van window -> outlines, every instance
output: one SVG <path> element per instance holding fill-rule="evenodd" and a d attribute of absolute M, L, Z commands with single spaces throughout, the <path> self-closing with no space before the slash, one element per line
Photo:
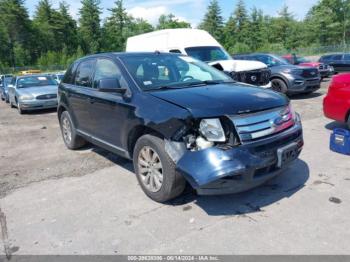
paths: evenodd
<path fill-rule="evenodd" d="M 81 62 L 78 67 L 75 78 L 75 84 L 79 86 L 88 87 L 92 87 L 92 79 L 91 79 L 94 67 L 94 60 L 88 60 Z"/>
<path fill-rule="evenodd" d="M 185 48 L 187 55 L 191 56 L 199 60 L 206 62 L 210 62 L 222 60 L 231 60 L 230 56 L 223 48 L 215 46 L 208 46 L 206 47 L 195 47 Z"/>
<path fill-rule="evenodd" d="M 177 49 L 173 49 L 168 51 L 171 53 L 174 53 L 181 54 L 181 51 Z"/>

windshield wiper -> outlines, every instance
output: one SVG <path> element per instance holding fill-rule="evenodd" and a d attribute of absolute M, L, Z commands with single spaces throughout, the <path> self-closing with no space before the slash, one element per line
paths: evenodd
<path fill-rule="evenodd" d="M 155 91 L 162 90 L 177 89 L 181 89 L 191 87 L 204 86 L 209 85 L 213 85 L 229 83 L 235 83 L 235 81 L 231 80 L 233 81 L 214 80 L 204 80 L 206 81 L 187 82 L 183 82 L 172 85 L 156 87 L 145 91 Z"/>

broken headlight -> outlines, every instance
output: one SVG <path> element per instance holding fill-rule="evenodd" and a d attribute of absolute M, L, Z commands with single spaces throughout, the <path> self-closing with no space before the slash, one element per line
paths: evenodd
<path fill-rule="evenodd" d="M 204 137 L 207 141 L 212 142 L 225 142 L 226 138 L 224 130 L 221 124 L 220 119 L 203 119 L 200 123 L 199 131 Z"/>

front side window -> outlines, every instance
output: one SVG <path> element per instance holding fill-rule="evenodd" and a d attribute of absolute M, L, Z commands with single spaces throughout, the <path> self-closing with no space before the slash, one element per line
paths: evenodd
<path fill-rule="evenodd" d="M 128 70 L 141 89 L 145 91 L 159 89 L 163 87 L 176 87 L 180 88 L 183 86 L 202 84 L 209 81 L 224 82 L 230 82 L 233 80 L 225 74 L 206 64 L 193 58 L 185 56 L 169 55 L 161 54 L 163 55 L 151 54 L 150 55 L 130 56 L 121 57 L 121 59 Z"/>
<path fill-rule="evenodd" d="M 79 86 L 86 87 L 92 87 L 92 76 L 94 68 L 94 65 L 95 61 L 93 60 L 87 60 L 80 63 L 76 72 L 75 80 L 75 84 Z"/>
<path fill-rule="evenodd" d="M 26 77 L 23 77 L 18 79 L 17 84 L 17 88 L 21 89 L 22 88 L 39 87 L 53 85 L 57 85 L 57 82 L 50 76 L 30 76 Z"/>
<path fill-rule="evenodd" d="M 255 58 L 256 60 L 261 62 L 265 64 L 269 67 L 285 65 L 288 65 L 288 62 L 282 58 L 274 55 L 256 55 Z"/>
<path fill-rule="evenodd" d="M 110 78 L 117 79 L 121 82 L 122 78 L 120 70 L 116 64 L 112 61 L 108 59 L 98 59 L 96 63 L 96 67 L 94 81 L 94 88 L 98 88 L 99 81 L 102 79 Z"/>
<path fill-rule="evenodd" d="M 185 48 L 186 53 L 190 56 L 202 61 L 206 62 L 210 62 L 222 60 L 230 60 L 231 58 L 229 54 L 222 48 L 221 47 L 213 46 L 212 47 L 208 46 L 209 47 L 195 47 Z"/>

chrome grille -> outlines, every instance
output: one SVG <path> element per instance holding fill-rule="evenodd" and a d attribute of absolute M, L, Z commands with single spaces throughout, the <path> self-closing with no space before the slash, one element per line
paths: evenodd
<path fill-rule="evenodd" d="M 48 94 L 44 95 L 41 95 L 36 97 L 37 100 L 46 100 L 53 99 L 57 98 L 57 94 Z"/>
<path fill-rule="evenodd" d="M 238 135 L 242 143 L 244 143 L 252 141 L 275 134 L 283 131 L 291 127 L 295 124 L 293 114 L 289 107 L 285 107 L 261 112 L 252 114 L 248 114 L 237 116 L 232 116 L 231 119 L 233 122 L 236 129 Z"/>

